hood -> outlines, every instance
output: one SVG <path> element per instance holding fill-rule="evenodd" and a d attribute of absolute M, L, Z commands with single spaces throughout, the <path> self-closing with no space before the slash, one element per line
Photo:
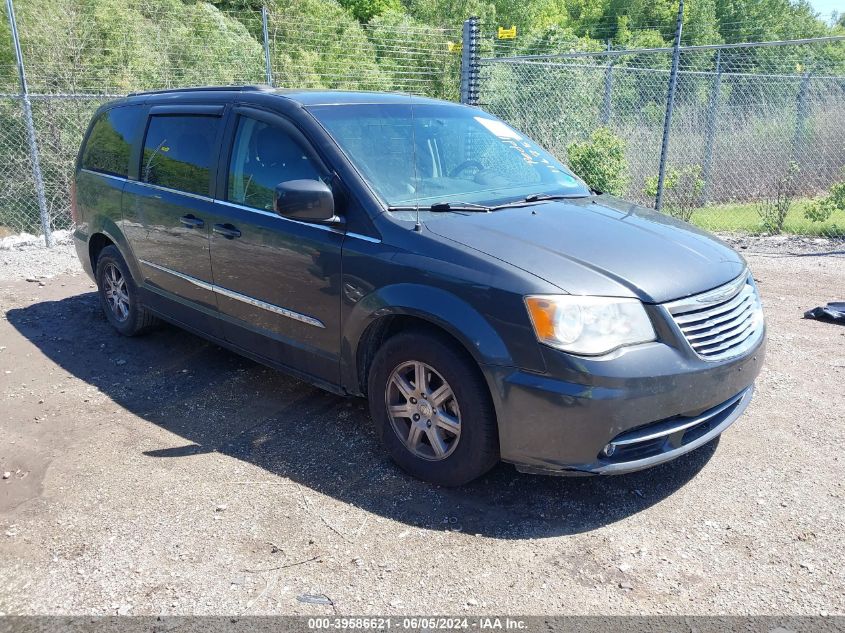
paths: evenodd
<path fill-rule="evenodd" d="M 501 260 L 535 275 L 571 294 L 632 297 L 651 303 L 660 303 L 706 291 L 736 278 L 746 268 L 743 258 L 722 241 L 692 226 L 660 213 L 607 196 L 579 200 L 545 202 L 530 206 L 500 210 L 489 214 L 445 215 L 426 222 L 426 227 L 438 235 Z"/>

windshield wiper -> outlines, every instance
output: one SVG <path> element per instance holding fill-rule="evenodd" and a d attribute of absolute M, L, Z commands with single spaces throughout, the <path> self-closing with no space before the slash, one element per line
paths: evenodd
<path fill-rule="evenodd" d="M 474 203 L 458 201 L 454 202 L 445 201 L 432 204 L 428 210 L 436 212 L 453 211 L 489 212 L 493 209 L 488 206 Z"/>
<path fill-rule="evenodd" d="M 388 211 L 416 211 L 418 208 L 420 211 L 443 212 L 481 212 L 485 213 L 493 210 L 493 207 L 469 202 L 454 201 L 456 202 L 445 201 L 432 204 L 428 207 L 422 206 L 418 207 L 414 206 L 388 206 Z"/>
<path fill-rule="evenodd" d="M 545 194 L 535 193 L 518 200 L 489 207 L 493 211 L 508 208 L 519 207 L 538 202 L 542 202 L 555 200 L 576 199 L 580 199 L 592 197 L 593 193 L 583 194 Z"/>

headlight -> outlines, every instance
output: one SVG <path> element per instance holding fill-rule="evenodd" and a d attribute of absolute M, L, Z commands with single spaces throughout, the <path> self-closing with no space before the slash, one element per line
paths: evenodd
<path fill-rule="evenodd" d="M 640 300 L 608 297 L 574 296 L 569 295 L 533 295 L 524 298 L 536 336 L 540 342 L 571 353 L 587 355 L 597 355 L 609 352 L 619 347 L 655 340 L 655 332 Z"/>

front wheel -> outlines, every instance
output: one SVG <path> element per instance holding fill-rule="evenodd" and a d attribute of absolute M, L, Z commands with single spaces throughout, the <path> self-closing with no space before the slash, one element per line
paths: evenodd
<path fill-rule="evenodd" d="M 453 349 L 444 338 L 425 332 L 406 332 L 390 338 L 377 353 L 368 377 L 368 394 L 371 414 L 381 440 L 396 463 L 412 475 L 423 480 L 447 486 L 458 486 L 469 482 L 487 472 L 498 460 L 498 436 L 495 415 L 490 397 L 477 365 L 470 359 Z"/>

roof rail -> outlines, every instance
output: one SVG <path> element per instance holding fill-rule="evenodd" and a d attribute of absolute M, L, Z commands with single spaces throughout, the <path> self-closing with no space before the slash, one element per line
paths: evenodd
<path fill-rule="evenodd" d="M 227 91 L 232 92 L 273 91 L 272 87 L 265 84 L 257 84 L 255 85 L 225 86 L 202 86 L 188 87 L 132 92 L 127 96 L 137 96 L 176 93 L 216 91 L 223 92 Z"/>

